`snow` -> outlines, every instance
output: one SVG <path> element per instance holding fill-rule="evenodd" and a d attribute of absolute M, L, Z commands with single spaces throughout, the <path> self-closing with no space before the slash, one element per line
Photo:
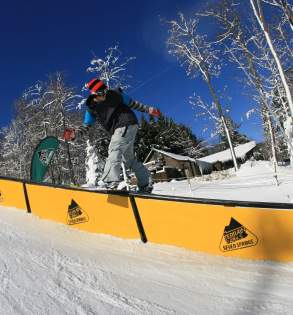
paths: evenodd
<path fill-rule="evenodd" d="M 214 163 L 218 161 L 224 162 L 228 161 L 232 159 L 230 149 L 229 149 L 222 151 L 199 159 L 196 160 L 210 163 Z M 235 151 L 236 158 L 240 158 L 243 159 L 247 153 L 253 149 L 256 145 L 256 141 L 250 141 L 250 142 L 236 146 L 234 149 Z"/>
<path fill-rule="evenodd" d="M 67 226 L 40 219 L 12 208 L 0 207 L 0 229 L 1 233 L 0 244 L 0 313 L 8 315 L 13 314 L 165 314 L 228 314 L 293 314 L 292 294 L 293 290 L 293 264 L 289 263 L 258 262 L 226 258 L 197 253 L 169 246 L 161 246 L 148 243 L 144 244 L 138 241 L 123 240 L 109 236 L 92 234 L 73 229 Z"/>
<path fill-rule="evenodd" d="M 86 163 L 86 185 L 90 187 L 95 185 L 96 181 L 96 179 L 98 175 L 96 171 L 98 167 L 98 164 L 99 160 L 96 154 L 95 155 L 94 147 L 91 145 L 89 140 L 87 140 L 86 155 L 87 156 Z"/>
<path fill-rule="evenodd" d="M 293 203 L 293 168 L 282 166 L 278 166 L 278 179 L 279 185 L 277 185 L 272 166 L 266 161 L 249 161 L 241 166 L 240 170 L 236 173 L 234 169 L 218 172 L 213 172 L 212 174 L 194 178 L 188 182 L 187 180 L 174 182 L 163 182 L 155 184 L 153 193 L 157 194 L 181 196 L 199 198 L 205 198 L 229 200 L 257 201 L 270 202 L 278 202 Z"/>
<path fill-rule="evenodd" d="M 68 226 L 45 220 L 12 208 L 0 207 L 0 314 L 18 314 L 179 314 L 230 315 L 259 314 L 293 314 L 293 263 L 280 263 L 220 257 L 186 250 L 170 246 L 158 245 L 150 243 L 144 244 L 137 240 L 127 240 L 79 231 Z M 278 167 L 280 185 L 276 186 L 270 163 L 263 161 L 254 161 L 243 164 L 237 174 L 232 170 L 217 172 L 191 180 L 191 191 L 187 181 L 181 181 L 155 184 L 155 193 L 171 194 L 178 195 L 227 199 L 251 200 L 293 202 L 293 173 L 290 167 Z"/>

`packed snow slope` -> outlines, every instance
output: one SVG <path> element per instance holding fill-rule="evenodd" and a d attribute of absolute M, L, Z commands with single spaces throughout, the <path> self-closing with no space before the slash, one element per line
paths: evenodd
<path fill-rule="evenodd" d="M 189 181 L 175 181 L 155 184 L 155 188 L 153 192 L 156 194 L 171 195 L 200 198 L 252 201 L 277 202 L 293 203 L 293 170 L 291 167 L 279 166 L 277 174 L 278 185 L 274 176 L 273 169 L 269 162 L 265 161 L 248 161 L 240 167 L 239 171 L 235 173 L 234 169 L 218 172 L 213 172 L 212 174 L 194 178 Z"/>
<path fill-rule="evenodd" d="M 293 314 L 293 263 L 286 264 L 267 262 L 258 262 L 225 258 L 192 252 L 168 246 L 160 246 L 148 243 L 144 244 L 138 241 L 126 241 L 111 237 L 78 231 L 67 226 L 44 220 L 15 209 L 0 207 L 0 314 L 116 314 L 201 314 L 205 315 L 214 314 L 236 315 L 247 314 Z"/>

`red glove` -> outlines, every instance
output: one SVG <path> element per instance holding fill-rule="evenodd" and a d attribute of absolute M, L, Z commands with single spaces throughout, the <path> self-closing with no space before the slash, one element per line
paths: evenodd
<path fill-rule="evenodd" d="M 63 135 L 63 139 L 67 141 L 71 141 L 75 140 L 76 135 L 75 134 L 75 130 L 73 129 L 67 128 L 69 129 L 65 129 Z"/>
<path fill-rule="evenodd" d="M 153 107 L 149 107 L 148 111 L 151 116 L 157 117 L 161 115 L 161 113 L 159 109 Z"/>
<path fill-rule="evenodd" d="M 88 126 L 81 126 L 76 129 L 71 129 L 69 128 L 64 130 L 63 139 L 67 141 L 74 141 L 76 138 L 77 137 L 79 138 L 84 136 L 87 135 L 90 127 Z"/>

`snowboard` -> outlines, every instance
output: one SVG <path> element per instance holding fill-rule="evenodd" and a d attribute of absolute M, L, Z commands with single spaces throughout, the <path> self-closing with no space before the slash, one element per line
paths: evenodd
<path fill-rule="evenodd" d="M 97 191 L 118 191 L 133 192 L 138 193 L 140 192 L 145 194 L 149 194 L 152 192 L 143 192 L 139 191 L 137 185 L 132 185 L 123 181 L 119 183 L 117 187 L 113 188 L 109 187 L 104 187 L 93 185 L 89 185 L 85 184 L 80 186 L 76 185 L 71 185 L 71 187 L 88 190 Z"/>

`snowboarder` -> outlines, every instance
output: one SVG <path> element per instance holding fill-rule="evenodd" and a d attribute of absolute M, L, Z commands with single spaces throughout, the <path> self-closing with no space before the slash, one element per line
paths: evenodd
<path fill-rule="evenodd" d="M 144 105 L 141 103 L 133 100 L 120 89 L 114 90 L 108 88 L 102 80 L 97 78 L 92 80 L 86 85 L 91 93 L 87 99 L 86 103 L 87 107 L 84 118 L 83 125 L 77 129 L 66 140 L 74 140 L 76 136 L 86 134 L 91 126 L 98 121 L 111 136 L 111 139 L 108 150 L 108 155 L 102 176 L 97 183 L 99 187 L 113 189 L 117 188 L 120 182 L 121 162 L 123 162 L 126 168 L 130 168 L 135 173 L 137 180 L 138 191 L 145 192 L 152 192 L 152 184 L 150 174 L 146 167 L 140 162 L 136 158 L 134 154 L 134 145 L 135 139 L 138 129 L 138 120 L 132 109 L 147 113 L 156 117 L 160 116 L 160 111 L 153 107 Z"/>

